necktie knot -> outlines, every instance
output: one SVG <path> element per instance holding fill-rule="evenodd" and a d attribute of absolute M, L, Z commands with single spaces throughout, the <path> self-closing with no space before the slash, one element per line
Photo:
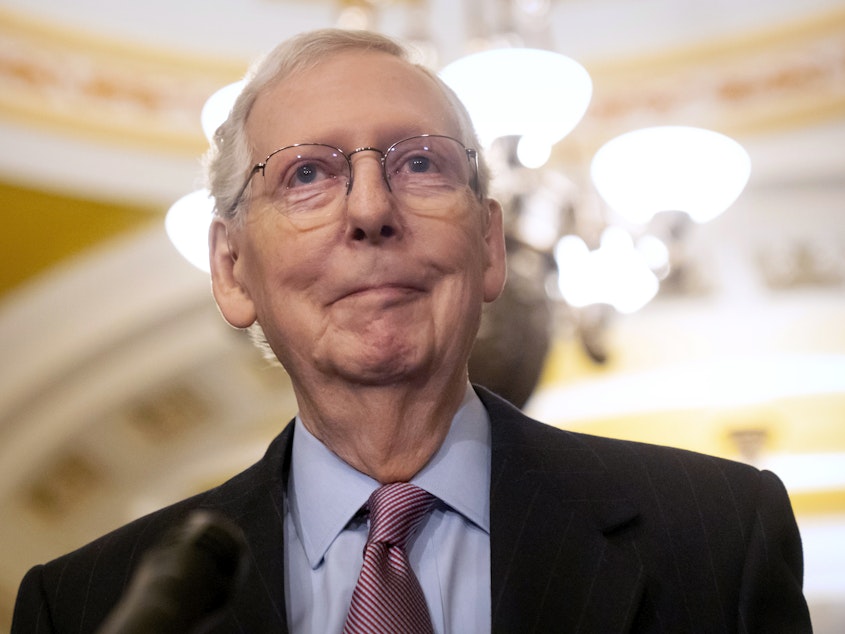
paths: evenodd
<path fill-rule="evenodd" d="M 367 503 L 370 515 L 370 526 L 368 543 L 379 542 L 405 549 L 409 539 L 434 504 L 436 498 L 426 491 L 410 483 L 399 482 L 385 485 L 373 492 Z"/>

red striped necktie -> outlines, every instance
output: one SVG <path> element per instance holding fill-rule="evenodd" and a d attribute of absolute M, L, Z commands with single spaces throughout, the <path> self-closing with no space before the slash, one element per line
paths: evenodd
<path fill-rule="evenodd" d="M 370 517 L 370 530 L 364 553 L 363 566 L 353 594 L 343 634 L 391 634 L 395 633 L 412 634 L 433 633 L 430 616 L 420 584 L 410 567 L 405 551 L 408 540 L 435 502 L 435 497 L 410 483 L 393 483 L 381 487 L 371 494 L 367 506 Z"/>

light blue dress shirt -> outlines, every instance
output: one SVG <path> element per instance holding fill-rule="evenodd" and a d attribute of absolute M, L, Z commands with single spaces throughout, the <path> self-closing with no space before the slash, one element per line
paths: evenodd
<path fill-rule="evenodd" d="M 423 523 L 408 550 L 409 561 L 419 579 L 429 607 L 436 634 L 487 632 L 491 631 L 489 509 L 490 463 L 491 457 L 489 416 L 470 385 L 442 446 L 411 482 L 435 495 L 439 501 Z M 341 632 L 360 569 L 368 531 L 367 521 L 356 515 L 380 483 L 347 465 L 307 431 L 297 416 L 292 453 L 292 461 L 285 514 L 285 594 L 290 630 L 295 634 L 328 634 Z"/>

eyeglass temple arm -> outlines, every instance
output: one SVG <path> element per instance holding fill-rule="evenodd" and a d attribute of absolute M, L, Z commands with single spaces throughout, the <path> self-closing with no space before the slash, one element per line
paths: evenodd
<path fill-rule="evenodd" d="M 477 150 L 469 148 L 465 148 L 469 160 L 473 161 L 474 167 L 473 175 L 470 185 L 480 200 L 482 197 L 479 184 L 479 171 L 478 154 Z"/>
<path fill-rule="evenodd" d="M 227 215 L 231 216 L 241 202 L 245 192 L 255 174 L 259 171 L 263 170 L 266 165 L 266 161 L 255 164 L 248 175 L 233 201 L 233 202 L 227 211 Z"/>

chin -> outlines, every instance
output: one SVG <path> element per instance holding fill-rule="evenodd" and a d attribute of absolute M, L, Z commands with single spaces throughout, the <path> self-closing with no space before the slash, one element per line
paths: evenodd
<path fill-rule="evenodd" d="M 336 365 L 339 374 L 351 382 L 366 385 L 386 385 L 411 381 L 425 374 L 425 370 L 431 367 L 430 355 L 407 347 L 385 346 L 377 346 L 341 361 Z"/>

